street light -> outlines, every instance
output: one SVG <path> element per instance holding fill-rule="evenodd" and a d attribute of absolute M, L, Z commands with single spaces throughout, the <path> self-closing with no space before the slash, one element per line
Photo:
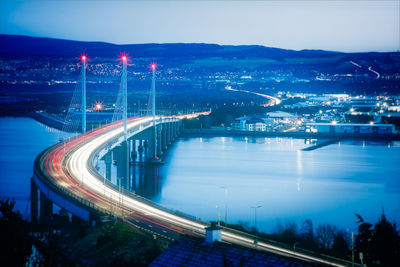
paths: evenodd
<path fill-rule="evenodd" d="M 221 186 L 222 190 L 223 188 L 225 192 L 225 225 L 226 227 L 228 223 L 227 218 L 227 204 L 228 192 L 228 188 L 224 186 Z"/>
<path fill-rule="evenodd" d="M 257 212 L 256 212 L 258 208 L 260 208 L 263 206 L 253 206 L 249 208 L 255 209 L 254 210 L 254 214 L 255 218 L 254 216 L 255 226 L 256 231 L 257 229 Z"/>
<path fill-rule="evenodd" d="M 217 212 L 218 226 L 220 226 L 220 216 L 221 218 L 220 214 L 220 210 L 218 205 L 216 205 Z"/>
<path fill-rule="evenodd" d="M 354 230 L 357 228 L 354 228 L 351 232 L 351 242 L 352 258 L 351 256 L 352 260 L 352 267 L 354 267 L 355 262 L 354 249 Z M 347 229 L 348 233 L 350 230 L 351 229 Z"/>

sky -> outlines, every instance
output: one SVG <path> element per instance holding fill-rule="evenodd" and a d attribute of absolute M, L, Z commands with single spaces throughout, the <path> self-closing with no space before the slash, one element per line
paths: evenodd
<path fill-rule="evenodd" d="M 231 1 L 227 0 L 211 1 L 175 1 L 103 0 L 99 1 L 91 0 L 56 0 L 52 1 L 34 0 L 25 1 L 11 0 L 0 0 L 0 33 L 57 38 L 86 41 L 101 41 L 122 44 L 151 43 L 210 43 L 236 45 L 260 45 L 298 50 L 305 49 L 318 49 L 349 52 L 382 51 L 400 51 L 400 0 L 386 1 L 366 1 L 358 0 L 342 1 L 330 0 L 298 1 L 278 1 L 270 0 L 248 1 Z"/>

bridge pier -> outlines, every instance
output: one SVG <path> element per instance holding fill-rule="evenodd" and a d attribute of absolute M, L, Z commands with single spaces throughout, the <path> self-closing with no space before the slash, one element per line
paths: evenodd
<path fill-rule="evenodd" d="M 170 122 L 169 129 L 170 142 L 171 144 L 174 140 L 174 135 L 173 128 L 174 122 Z"/>
<path fill-rule="evenodd" d="M 143 143 L 144 151 L 144 157 L 146 161 L 149 159 L 149 155 L 150 156 L 152 151 L 151 150 L 150 145 L 148 141 L 148 140 L 145 139 Z"/>
<path fill-rule="evenodd" d="M 38 220 L 38 188 L 34 181 L 34 179 L 32 176 L 31 181 L 31 189 L 30 193 L 31 197 L 30 201 L 31 203 L 30 210 L 31 223 L 33 224 L 37 224 Z"/>
<path fill-rule="evenodd" d="M 132 139 L 130 140 L 130 144 L 131 150 L 130 148 L 131 153 L 130 154 L 131 160 L 129 161 L 134 162 L 135 162 L 137 157 L 137 150 L 136 143 L 136 139 Z"/>
<path fill-rule="evenodd" d="M 163 149 L 162 138 L 162 128 L 163 128 L 162 124 L 158 124 L 160 125 L 157 125 L 157 136 L 156 145 L 157 153 L 157 157 L 161 156 L 163 154 L 163 150 L 161 149 Z"/>
<path fill-rule="evenodd" d="M 111 181 L 112 173 L 112 153 L 108 153 L 104 156 L 104 160 L 106 168 L 106 172 L 105 176 L 107 180 Z"/>
<path fill-rule="evenodd" d="M 162 150 L 165 151 L 166 151 L 168 146 L 167 141 L 167 127 L 168 127 L 166 122 L 161 125 L 163 125 L 162 130 Z"/>
<path fill-rule="evenodd" d="M 139 157 L 139 161 L 143 162 L 141 161 L 143 161 L 144 154 L 143 156 L 144 150 L 144 144 L 143 146 L 144 140 L 140 139 L 139 142 L 138 151 Z"/>
<path fill-rule="evenodd" d="M 51 200 L 42 192 L 40 192 L 40 213 L 39 217 L 40 223 L 44 223 L 49 222 L 53 212 L 53 204 Z"/>
<path fill-rule="evenodd" d="M 119 185 L 120 181 L 122 187 L 127 188 L 128 184 L 128 170 L 129 160 L 128 143 L 124 141 L 125 142 L 122 142 L 120 146 L 118 146 L 115 148 L 117 156 L 116 158 L 117 160 L 116 165 L 117 163 L 117 184 Z"/>
<path fill-rule="evenodd" d="M 177 136 L 177 123 L 175 122 L 173 122 L 173 139 L 174 141 Z"/>
<path fill-rule="evenodd" d="M 171 133 L 170 135 L 171 127 L 171 122 L 167 122 L 166 125 L 166 144 L 168 147 L 171 143 Z"/>

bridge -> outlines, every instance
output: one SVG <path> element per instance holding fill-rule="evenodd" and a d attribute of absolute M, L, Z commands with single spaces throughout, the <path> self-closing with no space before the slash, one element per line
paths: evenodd
<path fill-rule="evenodd" d="M 125 159 L 120 164 L 124 165 L 123 172 L 127 172 L 130 163 L 135 156 L 144 157 L 149 164 L 160 164 L 159 157 L 179 134 L 181 127 L 181 120 L 208 113 L 201 113 L 179 116 L 155 116 L 154 94 L 155 90 L 154 67 L 152 67 L 153 73 L 152 87 L 153 91 L 153 116 L 127 118 L 125 106 L 123 119 L 103 126 L 87 132 L 82 122 L 82 134 L 69 140 L 65 140 L 43 151 L 36 159 L 34 165 L 34 174 L 31 180 L 31 222 L 45 222 L 52 212 L 53 203 L 71 213 L 74 217 L 94 224 L 106 216 L 116 217 L 132 227 L 165 239 L 175 240 L 183 235 L 187 235 L 204 238 L 206 229 L 210 225 L 195 217 L 162 207 L 136 194 L 125 189 L 123 185 L 127 179 L 120 179 L 117 184 L 112 183 L 107 170 L 111 163 L 107 155 L 110 150 L 118 148 L 119 153 L 123 153 Z M 352 263 L 341 260 L 293 249 L 267 240 L 263 240 L 253 235 L 228 228 L 222 227 L 221 235 L 222 241 L 246 247 L 315 263 L 333 266 L 348 266 Z M 101 175 L 96 169 L 96 164 L 103 159 L 106 163 L 106 175 Z"/>

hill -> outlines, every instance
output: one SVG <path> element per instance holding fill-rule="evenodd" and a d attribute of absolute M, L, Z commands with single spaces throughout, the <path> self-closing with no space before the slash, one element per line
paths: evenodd
<path fill-rule="evenodd" d="M 240 46 L 196 43 L 173 43 L 159 44 L 155 43 L 147 44 L 134 44 L 120 45 L 102 42 L 87 42 L 57 39 L 33 37 L 14 35 L 6 35 L 2 34 L 0 37 L 0 55 L 5 56 L 75 56 L 83 52 L 93 55 L 107 57 L 113 57 L 122 51 L 124 51 L 137 57 L 193 57 L 197 58 L 208 57 L 236 57 L 253 58 L 300 57 L 304 56 L 313 57 L 317 56 L 337 54 L 339 52 L 333 52 L 318 50 L 306 50 L 298 51 L 267 47 L 255 45 L 238 45 Z"/>

